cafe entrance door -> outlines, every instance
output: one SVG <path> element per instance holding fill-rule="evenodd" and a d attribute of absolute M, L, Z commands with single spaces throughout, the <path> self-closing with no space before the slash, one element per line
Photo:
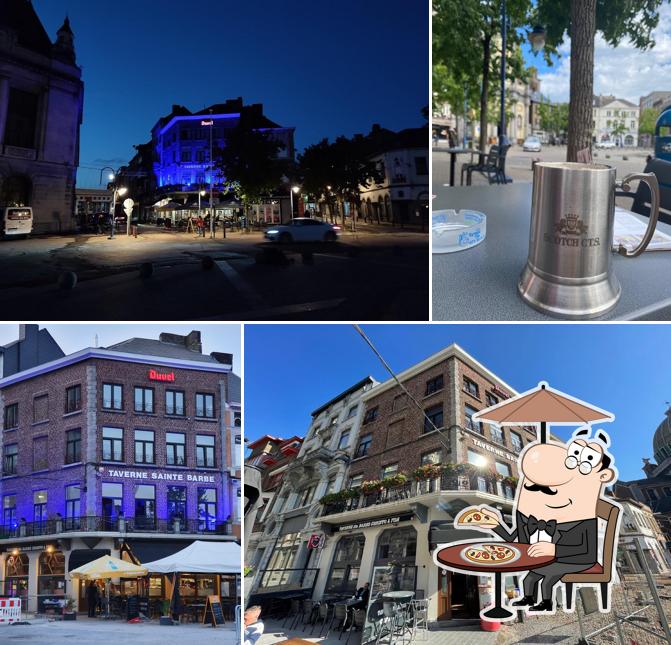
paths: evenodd
<path fill-rule="evenodd" d="M 465 619 L 474 619 L 479 617 L 479 599 L 477 581 L 477 576 L 467 575 L 439 569 L 438 574 L 438 620 Z"/>

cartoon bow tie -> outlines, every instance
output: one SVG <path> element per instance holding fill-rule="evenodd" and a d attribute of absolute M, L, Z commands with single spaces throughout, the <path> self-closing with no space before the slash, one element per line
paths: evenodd
<path fill-rule="evenodd" d="M 556 520 L 548 520 L 550 521 L 538 520 L 534 515 L 529 515 L 527 522 L 527 527 L 529 535 L 531 535 L 537 531 L 545 531 L 548 535 L 552 536 L 556 532 L 556 528 L 557 524 Z"/>

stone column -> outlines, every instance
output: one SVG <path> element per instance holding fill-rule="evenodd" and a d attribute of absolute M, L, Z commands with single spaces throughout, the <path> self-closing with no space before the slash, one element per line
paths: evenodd
<path fill-rule="evenodd" d="M 102 510 L 97 508 L 98 489 L 97 474 L 93 464 L 97 463 L 97 389 L 97 372 L 95 364 L 89 364 L 86 369 L 86 387 L 85 400 L 86 428 L 85 473 L 87 492 L 86 490 L 85 515 L 90 516 L 102 515 Z"/>
<path fill-rule="evenodd" d="M 462 403 L 461 390 L 461 384 L 458 366 L 458 361 L 454 356 L 448 360 L 448 380 L 451 390 L 451 401 L 447 404 L 449 405 L 448 420 L 448 427 L 453 428 L 450 432 L 451 457 L 453 463 L 461 463 L 462 459 L 460 441 L 460 433 L 454 426 L 459 425 L 459 421 L 461 417 L 461 407 Z"/>
<path fill-rule="evenodd" d="M 37 601 L 38 589 L 39 556 L 41 555 L 42 551 L 29 551 L 27 553 L 29 560 L 28 593 L 28 598 L 26 611 L 31 612 L 36 612 L 38 607 Z"/>
<path fill-rule="evenodd" d="M 380 527 L 372 530 L 364 530 L 365 542 L 362 555 L 358 582 L 357 583 L 357 588 L 362 587 L 365 582 L 371 581 L 373 573 L 376 548 L 378 539 L 383 530 L 388 527 Z"/>
<path fill-rule="evenodd" d="M 436 581 L 437 579 L 436 566 L 433 562 L 432 554 L 429 548 L 429 542 L 428 535 L 430 523 L 428 517 L 426 523 L 413 522 L 413 527 L 416 531 L 416 550 L 415 563 L 417 568 L 416 583 L 416 589 L 421 589 L 424 593 L 424 598 L 430 599 L 429 616 L 435 615 L 435 606 L 433 615 L 431 612 L 431 604 L 436 605 L 437 601 L 437 596 L 436 591 L 437 585 Z"/>
<path fill-rule="evenodd" d="M 4 76 L 0 75 L 0 148 L 4 142 L 4 136 L 7 116 L 9 97 L 9 78 Z"/>

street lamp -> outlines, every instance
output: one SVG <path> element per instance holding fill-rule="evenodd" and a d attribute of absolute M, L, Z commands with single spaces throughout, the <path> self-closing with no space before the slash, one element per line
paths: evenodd
<path fill-rule="evenodd" d="M 201 197 L 205 196 L 206 195 L 206 191 L 201 189 L 198 194 L 198 214 L 200 218 L 201 216 Z"/>
<path fill-rule="evenodd" d="M 501 0 L 501 27 L 502 31 L 501 60 L 500 83 L 501 84 L 500 97 L 501 102 L 500 111 L 499 136 L 499 145 L 502 149 L 506 142 L 505 101 L 505 87 L 506 55 L 507 25 L 506 0 Z"/>
<path fill-rule="evenodd" d="M 532 47 L 533 53 L 538 53 L 545 47 L 546 39 L 546 32 L 544 28 L 540 25 L 536 25 L 533 29 L 528 35 L 528 39 Z"/>
<path fill-rule="evenodd" d="M 108 239 L 114 239 L 115 225 L 115 217 L 116 201 L 117 195 L 122 196 L 127 193 L 127 188 L 123 187 L 121 188 L 117 188 L 116 183 L 116 178 L 119 171 L 109 167 L 103 167 L 100 172 L 100 179 L 99 183 L 102 184 L 102 176 L 104 171 L 107 170 L 111 171 L 108 176 L 109 182 L 114 182 L 113 191 L 113 197 L 111 213 L 111 233 Z"/>
<path fill-rule="evenodd" d="M 290 194 L 290 211 L 291 219 L 293 219 L 293 195 L 296 194 L 297 196 L 300 190 L 300 186 L 295 185 L 291 187 Z"/>

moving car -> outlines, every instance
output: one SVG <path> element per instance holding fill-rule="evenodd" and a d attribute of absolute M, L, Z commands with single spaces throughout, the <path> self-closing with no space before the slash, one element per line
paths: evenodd
<path fill-rule="evenodd" d="M 8 237 L 23 236 L 28 237 L 32 231 L 33 227 L 33 213 L 31 207 L 5 207 L 0 210 L 0 237 Z"/>
<path fill-rule="evenodd" d="M 523 151 L 540 152 L 541 150 L 541 142 L 539 138 L 535 136 L 528 136 L 525 140 L 523 144 Z"/>
<path fill-rule="evenodd" d="M 611 149 L 616 147 L 616 143 L 613 141 L 603 141 L 595 143 L 595 147 L 598 148 L 607 149 Z"/>
<path fill-rule="evenodd" d="M 267 229 L 264 234 L 266 239 L 282 243 L 300 242 L 307 241 L 316 241 L 335 242 L 339 236 L 340 227 L 316 219 L 308 218 L 295 218 L 286 224 L 281 224 L 275 225 Z"/>

